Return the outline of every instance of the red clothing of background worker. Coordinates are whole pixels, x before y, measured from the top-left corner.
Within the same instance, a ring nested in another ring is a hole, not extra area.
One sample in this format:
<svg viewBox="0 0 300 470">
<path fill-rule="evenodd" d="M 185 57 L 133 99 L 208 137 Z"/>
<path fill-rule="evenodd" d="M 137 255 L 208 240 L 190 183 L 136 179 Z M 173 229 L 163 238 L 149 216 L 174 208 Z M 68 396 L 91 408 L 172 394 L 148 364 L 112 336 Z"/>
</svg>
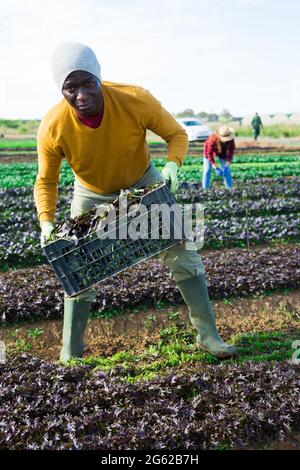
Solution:
<svg viewBox="0 0 300 470">
<path fill-rule="evenodd" d="M 224 142 L 221 141 L 216 133 L 212 133 L 209 137 L 204 144 L 204 154 L 207 159 L 214 165 L 215 161 L 215 157 L 219 157 L 227 161 L 231 162 L 234 154 L 235 148 L 236 148 L 234 139 Z"/>
</svg>

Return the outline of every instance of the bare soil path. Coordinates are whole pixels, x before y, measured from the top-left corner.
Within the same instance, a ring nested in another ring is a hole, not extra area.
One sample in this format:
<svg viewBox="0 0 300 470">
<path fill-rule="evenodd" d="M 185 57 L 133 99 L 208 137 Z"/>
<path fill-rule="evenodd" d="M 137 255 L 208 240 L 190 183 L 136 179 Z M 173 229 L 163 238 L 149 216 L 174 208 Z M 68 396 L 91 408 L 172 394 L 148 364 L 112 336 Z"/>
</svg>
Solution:
<svg viewBox="0 0 300 470">
<path fill-rule="evenodd" d="M 108 357 L 119 352 L 131 350 L 133 354 L 142 354 L 147 347 L 158 341 L 160 329 L 175 325 L 183 328 L 189 325 L 189 321 L 187 308 L 183 303 L 175 306 L 165 307 L 158 310 L 153 308 L 142 310 L 137 309 L 126 312 L 122 315 L 110 318 L 90 319 L 86 334 L 86 346 L 85 355 Z M 296 290 L 286 294 L 278 293 L 271 295 L 240 299 L 236 298 L 221 300 L 213 302 L 219 330 L 226 341 L 234 335 L 247 332 L 257 333 L 263 331 L 267 332 L 282 330 L 287 331 L 299 328 L 300 322 L 300 290 Z M 58 361 L 61 346 L 62 320 L 45 320 L 28 324 L 0 327 L 0 337 L 5 343 L 8 351 L 22 352 L 22 345 L 26 350 L 26 345 L 30 342 L 32 346 L 28 352 L 33 355 L 48 361 Z M 29 334 L 37 329 L 43 332 L 37 337 L 33 339 Z"/>
</svg>

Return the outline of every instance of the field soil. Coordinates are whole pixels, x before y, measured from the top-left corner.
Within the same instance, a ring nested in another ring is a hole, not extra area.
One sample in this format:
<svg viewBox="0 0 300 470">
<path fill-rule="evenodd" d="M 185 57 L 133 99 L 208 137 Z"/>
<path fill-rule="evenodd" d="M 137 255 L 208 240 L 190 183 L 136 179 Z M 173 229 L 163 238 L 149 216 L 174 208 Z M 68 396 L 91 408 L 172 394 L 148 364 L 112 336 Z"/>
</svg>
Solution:
<svg viewBox="0 0 300 470">
<path fill-rule="evenodd" d="M 188 310 L 184 304 L 158 309 L 150 308 L 146 310 L 135 309 L 110 318 L 90 319 L 86 333 L 86 343 L 85 356 L 94 356 L 107 357 L 122 351 L 130 351 L 135 354 L 142 354 L 146 348 L 158 341 L 160 329 L 174 325 L 185 327 L 189 325 Z M 226 341 L 234 335 L 248 332 L 277 331 L 291 331 L 299 327 L 300 313 L 300 290 L 295 290 L 288 293 L 283 293 L 239 299 L 235 298 L 222 300 L 213 302 L 219 329 L 222 336 Z M 43 330 L 39 336 L 31 340 L 30 354 L 51 362 L 58 362 L 61 345 L 62 327 L 62 320 L 48 320 L 0 327 L 0 339 L 5 342 L 8 353 L 13 355 L 23 353 L 22 346 L 26 345 L 29 340 L 28 334 L 36 328 Z"/>
<path fill-rule="evenodd" d="M 291 152 L 293 153 L 300 152 L 300 138 L 277 138 L 279 139 L 263 137 L 256 142 L 253 139 L 241 137 L 235 139 L 237 147 L 237 153 L 266 153 Z M 37 154 L 35 150 L 26 151 L 20 150 L 0 149 L 0 164 L 17 163 L 28 163 L 37 162 Z M 187 155 L 202 155 L 203 151 L 203 143 L 191 143 Z M 166 152 L 166 148 L 154 148 L 151 149 L 152 155 L 164 156 Z M 147 138 L 148 141 L 165 144 L 163 140 L 154 134 Z"/>
<path fill-rule="evenodd" d="M 22 152 L 18 151 L 19 152 L 13 151 L 4 151 L 0 150 L 0 164 L 21 163 L 30 163 L 37 162 L 37 152 L 35 151 Z"/>
</svg>

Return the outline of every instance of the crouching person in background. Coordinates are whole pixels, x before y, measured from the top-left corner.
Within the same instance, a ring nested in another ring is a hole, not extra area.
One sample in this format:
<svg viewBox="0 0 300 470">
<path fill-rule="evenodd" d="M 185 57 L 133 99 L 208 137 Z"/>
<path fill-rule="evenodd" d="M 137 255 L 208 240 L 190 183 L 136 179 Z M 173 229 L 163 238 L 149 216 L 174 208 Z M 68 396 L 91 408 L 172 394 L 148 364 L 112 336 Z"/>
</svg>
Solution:
<svg viewBox="0 0 300 470">
<path fill-rule="evenodd" d="M 209 189 L 210 185 L 211 170 L 214 169 L 217 175 L 224 178 L 224 184 L 227 189 L 232 189 L 233 183 L 230 167 L 235 149 L 234 130 L 226 126 L 222 126 L 217 129 L 217 131 L 209 136 L 204 145 L 203 171 L 202 176 L 202 185 L 203 189 Z M 217 165 L 215 160 L 216 157 L 218 157 L 221 168 Z"/>
</svg>

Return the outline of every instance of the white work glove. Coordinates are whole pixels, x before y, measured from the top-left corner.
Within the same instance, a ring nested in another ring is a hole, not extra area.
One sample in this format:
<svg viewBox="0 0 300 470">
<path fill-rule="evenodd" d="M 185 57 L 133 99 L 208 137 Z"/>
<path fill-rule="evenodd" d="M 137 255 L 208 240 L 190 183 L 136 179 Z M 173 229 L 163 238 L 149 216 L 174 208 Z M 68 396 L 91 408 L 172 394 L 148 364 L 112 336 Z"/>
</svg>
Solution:
<svg viewBox="0 0 300 470">
<path fill-rule="evenodd" d="M 170 188 L 171 192 L 175 193 L 177 191 L 179 184 L 177 175 L 179 170 L 179 167 L 175 162 L 171 161 L 167 162 L 163 169 L 162 168 L 161 174 L 166 181 L 170 180 L 171 184 Z"/>
<path fill-rule="evenodd" d="M 50 237 L 54 229 L 54 225 L 52 222 L 48 221 L 45 221 L 41 223 L 41 235 L 40 239 L 41 247 L 42 247 L 46 244 Z"/>
</svg>

